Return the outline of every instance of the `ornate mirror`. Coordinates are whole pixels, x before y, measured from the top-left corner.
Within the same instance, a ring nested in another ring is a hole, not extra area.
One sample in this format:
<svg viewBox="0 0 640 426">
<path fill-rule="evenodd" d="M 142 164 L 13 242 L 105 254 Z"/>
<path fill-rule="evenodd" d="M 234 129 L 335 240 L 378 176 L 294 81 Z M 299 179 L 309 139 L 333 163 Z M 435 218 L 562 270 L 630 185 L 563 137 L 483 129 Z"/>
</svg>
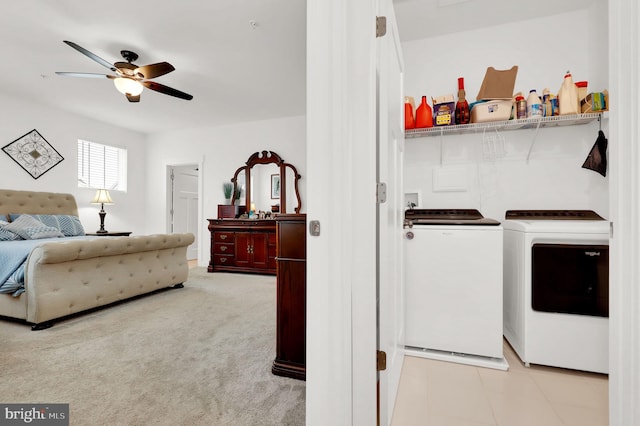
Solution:
<svg viewBox="0 0 640 426">
<path fill-rule="evenodd" d="M 244 186 L 244 202 L 247 212 L 251 211 L 252 204 L 254 204 L 257 210 L 270 211 L 282 213 L 287 213 L 288 205 L 295 205 L 293 211 L 299 215 L 301 208 L 301 200 L 298 187 L 298 182 L 301 177 L 293 165 L 285 162 L 276 152 L 266 151 L 256 152 L 250 156 L 245 165 L 237 169 L 231 181 L 234 186 L 234 195 Z M 232 197 L 232 205 L 242 200 Z"/>
</svg>

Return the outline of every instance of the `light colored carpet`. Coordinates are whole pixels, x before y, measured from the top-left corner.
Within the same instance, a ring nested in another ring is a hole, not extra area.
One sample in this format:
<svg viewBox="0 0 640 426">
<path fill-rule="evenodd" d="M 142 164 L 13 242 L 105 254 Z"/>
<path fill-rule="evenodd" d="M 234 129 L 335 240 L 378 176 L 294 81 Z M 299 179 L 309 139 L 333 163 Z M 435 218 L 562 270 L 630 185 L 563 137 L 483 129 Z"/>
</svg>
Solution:
<svg viewBox="0 0 640 426">
<path fill-rule="evenodd" d="M 305 382 L 272 375 L 271 365 L 275 356 L 275 318 L 276 298 L 275 277 L 219 273 L 210 274 L 203 268 L 193 268 L 184 289 L 172 289 L 56 323 L 53 328 L 33 332 L 27 325 L 0 320 L 0 400 L 4 403 L 70 403 L 70 425 L 303 425 L 305 416 Z"/>
</svg>

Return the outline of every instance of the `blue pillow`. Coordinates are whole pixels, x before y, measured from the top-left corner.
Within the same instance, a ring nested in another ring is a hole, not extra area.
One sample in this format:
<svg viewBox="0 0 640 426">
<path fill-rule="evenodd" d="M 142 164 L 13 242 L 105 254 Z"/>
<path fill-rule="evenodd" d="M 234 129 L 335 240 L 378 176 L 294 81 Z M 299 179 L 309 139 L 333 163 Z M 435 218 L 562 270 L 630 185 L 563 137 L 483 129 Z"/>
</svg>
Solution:
<svg viewBox="0 0 640 426">
<path fill-rule="evenodd" d="M 12 232 L 5 229 L 5 226 L 9 224 L 8 222 L 1 220 L 0 221 L 0 241 L 10 241 L 23 239 L 20 236 Z"/>
<path fill-rule="evenodd" d="M 30 240 L 59 237 L 64 237 L 64 234 L 54 227 L 47 226 L 30 215 L 22 214 L 14 221 L 5 226 L 4 229 L 14 233 L 25 239 Z"/>
<path fill-rule="evenodd" d="M 65 236 L 80 236 L 85 235 L 85 231 L 78 217 L 73 215 L 55 215 L 31 214 L 30 216 L 36 219 L 46 225 L 58 229 Z M 21 215 L 19 214 L 10 214 L 10 220 L 13 222 Z"/>
</svg>

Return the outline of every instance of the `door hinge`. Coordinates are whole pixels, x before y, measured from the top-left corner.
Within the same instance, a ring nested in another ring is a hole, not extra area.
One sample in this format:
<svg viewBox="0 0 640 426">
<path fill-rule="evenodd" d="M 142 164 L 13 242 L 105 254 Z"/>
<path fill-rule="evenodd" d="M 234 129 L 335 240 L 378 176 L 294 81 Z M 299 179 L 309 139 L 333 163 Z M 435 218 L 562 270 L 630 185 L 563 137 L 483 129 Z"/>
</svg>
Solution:
<svg viewBox="0 0 640 426">
<path fill-rule="evenodd" d="M 376 38 L 381 37 L 385 35 L 387 30 L 386 20 L 386 16 L 377 16 L 376 19 Z"/>
<path fill-rule="evenodd" d="M 377 358 L 377 371 L 382 371 L 386 370 L 386 352 L 377 350 L 376 354 Z"/>
<path fill-rule="evenodd" d="M 378 182 L 376 188 L 376 202 L 379 204 L 385 203 L 387 199 L 387 190 L 386 183 L 382 182 Z"/>
</svg>

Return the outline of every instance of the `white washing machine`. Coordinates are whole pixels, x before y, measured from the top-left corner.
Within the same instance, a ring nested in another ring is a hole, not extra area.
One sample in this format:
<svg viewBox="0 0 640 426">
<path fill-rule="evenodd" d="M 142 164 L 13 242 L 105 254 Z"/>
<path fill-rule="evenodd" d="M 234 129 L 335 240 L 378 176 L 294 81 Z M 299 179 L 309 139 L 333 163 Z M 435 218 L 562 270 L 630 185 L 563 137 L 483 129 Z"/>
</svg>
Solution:
<svg viewBox="0 0 640 426">
<path fill-rule="evenodd" d="M 503 231 L 498 221 L 484 217 L 476 210 L 443 210 L 415 209 L 405 211 L 405 353 L 409 355 L 507 370 L 508 365 L 503 355 L 502 315 Z"/>
<path fill-rule="evenodd" d="M 511 210 L 507 212 L 503 223 L 504 233 L 504 335 L 525 365 L 538 364 L 608 374 L 609 252 L 609 222 L 592 211 Z"/>
</svg>

